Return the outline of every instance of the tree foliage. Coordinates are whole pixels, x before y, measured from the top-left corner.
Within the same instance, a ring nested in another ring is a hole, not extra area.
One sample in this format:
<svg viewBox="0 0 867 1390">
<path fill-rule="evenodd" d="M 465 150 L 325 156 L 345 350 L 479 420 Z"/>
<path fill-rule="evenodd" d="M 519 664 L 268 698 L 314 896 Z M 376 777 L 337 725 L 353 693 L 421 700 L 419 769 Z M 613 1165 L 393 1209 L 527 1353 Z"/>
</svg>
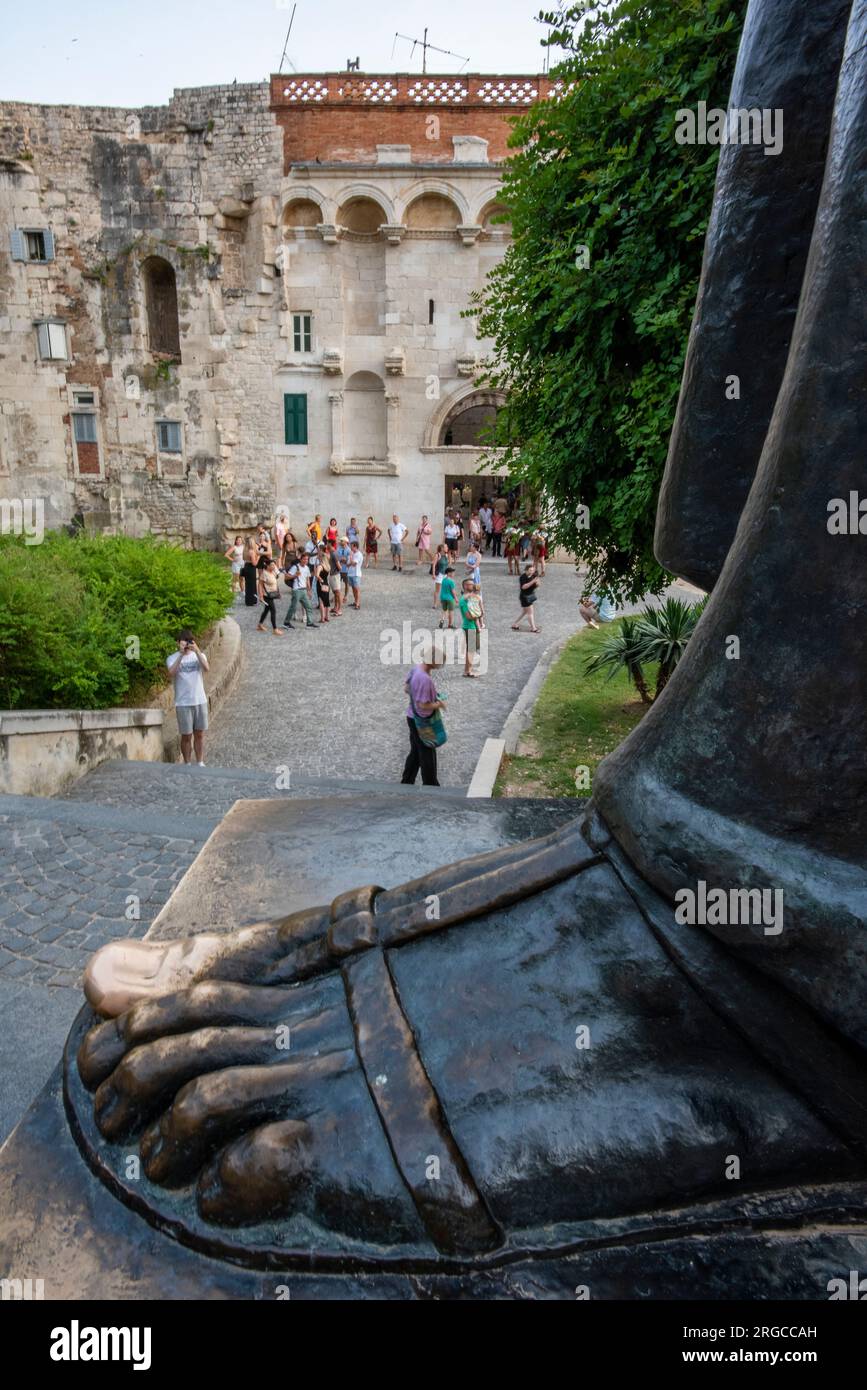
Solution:
<svg viewBox="0 0 867 1390">
<path fill-rule="evenodd" d="M 538 102 L 517 121 L 511 142 L 517 151 L 506 167 L 502 197 L 511 215 L 513 242 L 474 303 L 480 335 L 496 340 L 489 383 L 508 392 L 509 406 L 498 418 L 496 443 L 506 448 L 504 470 L 544 500 L 554 539 L 589 566 L 589 585 L 624 600 L 661 591 L 668 579 L 652 555 L 655 506 L 677 400 L 711 204 L 718 152 L 716 146 L 676 144 L 677 109 L 727 105 L 746 0 L 619 0 L 600 12 L 584 2 L 539 18 L 553 27 L 549 41 L 568 50 L 567 60 L 552 74 L 565 85 L 560 96 Z M 589 508 L 589 526 L 584 530 L 578 504 Z"/>
</svg>

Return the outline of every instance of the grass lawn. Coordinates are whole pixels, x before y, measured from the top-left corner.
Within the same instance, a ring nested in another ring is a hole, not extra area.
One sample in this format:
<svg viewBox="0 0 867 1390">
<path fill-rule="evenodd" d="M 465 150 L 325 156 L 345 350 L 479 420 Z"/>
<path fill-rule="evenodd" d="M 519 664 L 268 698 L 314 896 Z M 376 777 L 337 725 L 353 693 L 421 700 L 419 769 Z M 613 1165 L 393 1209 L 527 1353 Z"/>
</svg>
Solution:
<svg viewBox="0 0 867 1390">
<path fill-rule="evenodd" d="M 614 622 L 597 631 L 587 628 L 572 637 L 547 677 L 533 711 L 532 720 L 519 745 L 519 754 L 504 760 L 493 795 L 498 796 L 565 797 L 589 797 L 597 764 L 629 734 L 649 707 L 642 704 L 625 672 L 607 680 L 604 674 L 584 675 L 584 666 L 619 624 Z M 590 788 L 576 789 L 576 768 L 582 764 L 590 769 Z M 652 690 L 655 667 L 645 670 Z"/>
</svg>

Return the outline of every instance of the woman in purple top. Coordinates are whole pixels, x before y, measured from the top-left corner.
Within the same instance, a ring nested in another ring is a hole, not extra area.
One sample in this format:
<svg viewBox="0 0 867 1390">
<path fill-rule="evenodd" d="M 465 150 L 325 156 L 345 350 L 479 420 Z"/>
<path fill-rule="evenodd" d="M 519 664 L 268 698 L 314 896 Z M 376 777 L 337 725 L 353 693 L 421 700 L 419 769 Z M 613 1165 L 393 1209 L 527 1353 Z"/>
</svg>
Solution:
<svg viewBox="0 0 867 1390">
<path fill-rule="evenodd" d="M 410 751 L 405 763 L 401 783 L 413 785 L 421 768 L 423 785 L 439 786 L 437 775 L 437 749 L 425 745 L 420 738 L 415 722 L 415 715 L 426 718 L 444 707 L 444 703 L 439 697 L 430 672 L 442 664 L 443 657 L 433 650 L 427 659 L 414 666 L 407 679 L 404 686 L 410 701 L 406 714 L 410 743 Z"/>
</svg>

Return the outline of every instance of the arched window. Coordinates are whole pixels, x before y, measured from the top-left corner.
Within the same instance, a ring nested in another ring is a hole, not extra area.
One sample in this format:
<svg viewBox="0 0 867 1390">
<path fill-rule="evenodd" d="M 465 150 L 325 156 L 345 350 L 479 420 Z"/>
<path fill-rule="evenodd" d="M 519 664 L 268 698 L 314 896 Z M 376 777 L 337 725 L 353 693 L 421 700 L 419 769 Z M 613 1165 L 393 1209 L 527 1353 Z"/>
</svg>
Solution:
<svg viewBox="0 0 867 1390">
<path fill-rule="evenodd" d="M 504 399 L 499 393 L 480 391 L 463 398 L 448 414 L 441 427 L 439 444 L 446 447 L 458 446 L 483 448 L 493 445 L 492 433 L 497 416 L 504 404 Z"/>
<path fill-rule="evenodd" d="M 444 231 L 453 230 L 461 224 L 461 215 L 457 206 L 450 198 L 438 193 L 425 193 L 416 198 L 406 210 L 406 225 L 409 230 L 420 231 Z"/>
<path fill-rule="evenodd" d="M 143 263 L 142 271 L 147 312 L 148 338 L 149 349 L 153 353 L 180 357 L 180 348 L 176 278 L 174 270 L 168 262 L 158 257 L 150 257 Z"/>
<path fill-rule="evenodd" d="M 382 207 L 374 199 L 362 196 L 351 198 L 340 207 L 337 217 L 338 225 L 351 232 L 366 234 L 375 234 L 388 219 Z"/>
</svg>

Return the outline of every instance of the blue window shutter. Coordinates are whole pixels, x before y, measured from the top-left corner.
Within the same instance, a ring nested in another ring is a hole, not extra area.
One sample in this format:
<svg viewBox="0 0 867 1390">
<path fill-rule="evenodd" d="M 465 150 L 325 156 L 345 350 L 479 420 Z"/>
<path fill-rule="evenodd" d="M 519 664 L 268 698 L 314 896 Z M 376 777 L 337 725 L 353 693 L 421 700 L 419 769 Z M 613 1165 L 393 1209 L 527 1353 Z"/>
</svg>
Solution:
<svg viewBox="0 0 867 1390">
<path fill-rule="evenodd" d="M 24 233 L 18 229 L 14 229 L 10 231 L 11 253 L 13 260 L 27 261 L 27 248 Z"/>
<path fill-rule="evenodd" d="M 45 260 L 53 260 L 55 257 L 55 245 L 53 232 L 48 229 L 44 229 L 43 234 L 45 253 Z"/>
</svg>

